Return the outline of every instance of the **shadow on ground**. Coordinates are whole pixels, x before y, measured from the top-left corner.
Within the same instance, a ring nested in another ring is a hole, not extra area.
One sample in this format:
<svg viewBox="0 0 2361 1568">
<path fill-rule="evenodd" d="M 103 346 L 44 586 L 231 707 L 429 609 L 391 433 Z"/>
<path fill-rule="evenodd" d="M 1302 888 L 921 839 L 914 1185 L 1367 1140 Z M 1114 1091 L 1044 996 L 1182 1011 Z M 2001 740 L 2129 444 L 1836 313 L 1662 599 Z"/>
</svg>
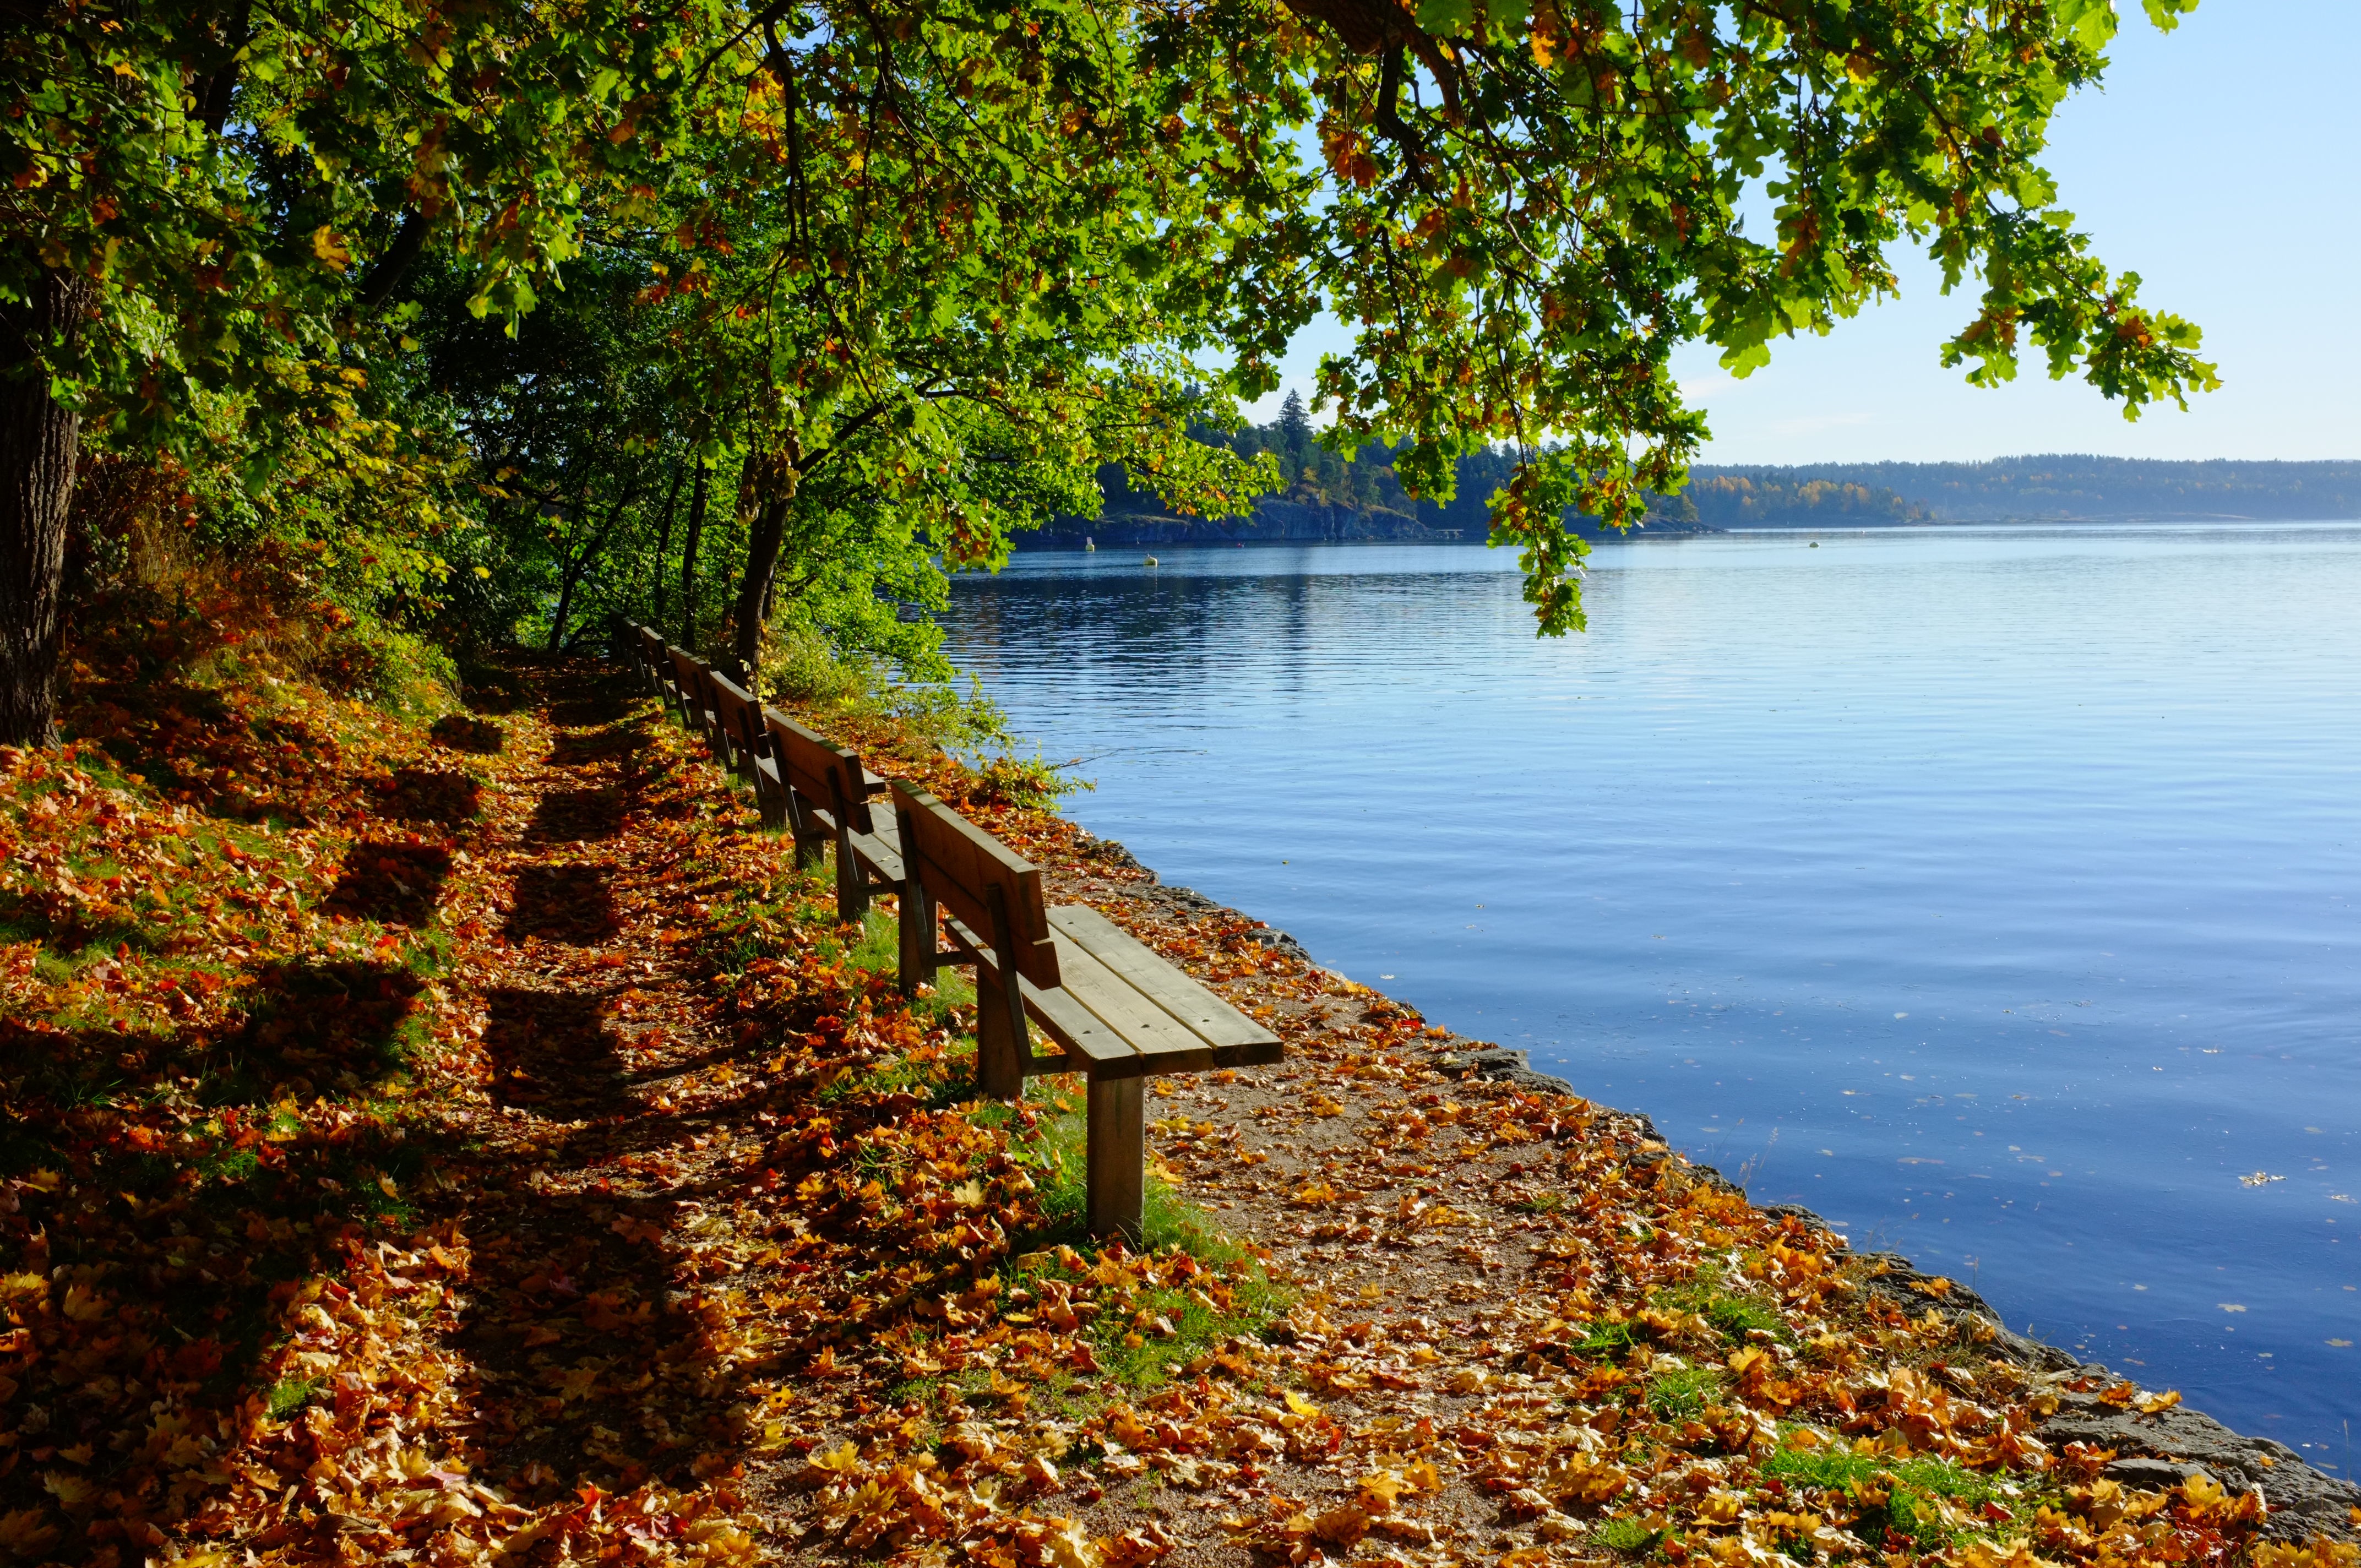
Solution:
<svg viewBox="0 0 2361 1568">
<path fill-rule="evenodd" d="M 322 905 L 330 912 L 415 927 L 424 926 L 431 918 L 451 869 L 451 850 L 435 844 L 364 839 L 348 849 L 341 874 Z"/>
<path fill-rule="evenodd" d="M 501 931 L 511 942 L 532 938 L 579 946 L 595 945 L 611 938 L 620 927 L 610 887 L 612 867 L 601 864 L 562 863 L 522 867 L 517 875 L 513 904 Z"/>
</svg>

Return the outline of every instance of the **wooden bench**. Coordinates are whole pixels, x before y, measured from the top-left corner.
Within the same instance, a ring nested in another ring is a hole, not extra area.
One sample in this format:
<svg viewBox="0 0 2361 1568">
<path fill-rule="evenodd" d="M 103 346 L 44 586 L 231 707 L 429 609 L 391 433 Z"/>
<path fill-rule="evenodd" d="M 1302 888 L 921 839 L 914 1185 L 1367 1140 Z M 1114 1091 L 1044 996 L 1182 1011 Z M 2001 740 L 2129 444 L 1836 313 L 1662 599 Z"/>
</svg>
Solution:
<svg viewBox="0 0 2361 1568">
<path fill-rule="evenodd" d="M 653 645 L 650 651 L 650 663 L 658 695 L 685 726 L 691 724 L 690 703 L 675 655 L 678 651 L 664 641 L 660 635 L 652 633 Z"/>
<path fill-rule="evenodd" d="M 774 828 L 782 824 L 773 820 L 771 805 L 764 795 L 763 766 L 768 747 L 763 726 L 762 705 L 738 683 L 720 672 L 708 667 L 708 693 L 715 716 L 717 727 L 727 742 L 726 765 L 754 787 L 765 827 Z"/>
<path fill-rule="evenodd" d="M 978 997 L 977 1082 L 983 1093 L 1013 1101 L 1029 1074 L 1079 1070 L 1088 1076 L 1087 1225 L 1093 1234 L 1139 1237 L 1144 1212 L 1145 1080 L 1148 1076 L 1269 1064 L 1282 1058 L 1279 1038 L 1086 905 L 1045 906 L 1039 871 L 932 796 L 896 783 L 892 786 L 904 874 L 900 894 L 902 985 L 906 994 L 944 964 L 974 965 Z M 1062 1051 L 1060 1056 L 1034 1055 L 1027 1017 Z M 952 946 L 937 950 L 938 920 Z"/>
<path fill-rule="evenodd" d="M 886 781 L 864 768 L 855 755 L 774 709 L 763 710 L 771 759 L 776 767 L 783 812 L 796 839 L 798 864 L 813 863 L 824 844 L 834 847 L 839 919 L 849 923 L 862 919 L 873 892 L 900 892 L 905 872 L 897 826 L 891 812 L 873 811 L 869 800 L 885 790 Z"/>
<path fill-rule="evenodd" d="M 657 696 L 670 701 L 670 682 L 665 674 L 668 662 L 665 657 L 664 641 L 661 636 L 644 625 L 633 624 L 630 629 L 629 643 L 634 670 L 643 684 Z"/>
<path fill-rule="evenodd" d="M 670 684 L 664 674 L 667 664 L 664 640 L 652 629 L 642 626 L 636 628 L 635 646 L 643 680 L 660 696 L 667 693 Z"/>
<path fill-rule="evenodd" d="M 711 688 L 714 673 L 709 666 L 684 649 L 674 646 L 667 649 L 682 703 L 685 722 L 703 735 L 713 754 L 726 764 L 730 762 L 729 742 L 719 722 Z"/>
</svg>

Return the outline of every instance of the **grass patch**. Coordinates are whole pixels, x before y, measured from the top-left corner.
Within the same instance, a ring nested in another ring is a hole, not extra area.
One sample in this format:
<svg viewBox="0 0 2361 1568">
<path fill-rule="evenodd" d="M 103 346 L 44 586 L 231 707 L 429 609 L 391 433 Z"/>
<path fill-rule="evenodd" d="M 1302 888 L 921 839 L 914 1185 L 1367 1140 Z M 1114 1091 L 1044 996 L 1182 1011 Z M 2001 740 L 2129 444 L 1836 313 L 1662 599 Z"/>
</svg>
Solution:
<svg viewBox="0 0 2361 1568">
<path fill-rule="evenodd" d="M 1793 1335 L 1773 1305 L 1746 1291 L 1727 1289 L 1719 1273 L 1708 1268 L 1687 1282 L 1656 1293 L 1652 1299 L 1654 1305 L 1675 1313 L 1696 1313 L 1704 1317 L 1733 1343 L 1744 1343 L 1752 1331 L 1761 1331 L 1790 1342 Z"/>
<path fill-rule="evenodd" d="M 1639 1556 L 1650 1552 L 1662 1538 L 1664 1531 L 1651 1527 L 1636 1519 L 1611 1519 L 1600 1522 L 1592 1531 L 1592 1538 L 1601 1547 L 1625 1555 Z"/>
<path fill-rule="evenodd" d="M 1724 1378 L 1717 1369 L 1699 1367 L 1680 1367 L 1656 1375 L 1649 1383 L 1645 1398 L 1649 1408 L 1659 1419 L 1669 1421 L 1690 1420 L 1701 1415 L 1717 1395 Z"/>
<path fill-rule="evenodd" d="M 267 1396 L 268 1411 L 273 1420 L 287 1420 L 307 1404 L 321 1387 L 322 1380 L 316 1378 L 286 1379 L 275 1386 Z"/>
<path fill-rule="evenodd" d="M 1582 1354 L 1596 1358 L 1618 1356 L 1631 1350 L 1638 1342 L 1634 1329 L 1630 1322 L 1621 1321 L 1601 1321 L 1592 1324 L 1582 1340 L 1574 1347 Z"/>
<path fill-rule="evenodd" d="M 1108 1312 L 1092 1324 L 1095 1350 L 1105 1374 L 1130 1389 L 1151 1390 L 1170 1380 L 1176 1370 L 1236 1338 L 1257 1338 L 1285 1311 L 1288 1294 L 1257 1269 L 1231 1282 L 1229 1308 L 1224 1309 L 1201 1291 L 1159 1288 L 1139 1292 L 1127 1317 Z"/>
<path fill-rule="evenodd" d="M 1971 1511 L 1994 1502 L 2015 1512 L 2011 1499 L 2000 1490 L 2000 1480 L 1933 1457 L 1899 1458 L 1832 1446 L 1819 1449 L 1781 1448 L 1763 1464 L 1761 1474 L 1796 1486 L 1842 1492 L 1863 1509 L 1853 1530 L 1873 1542 L 1886 1530 L 1907 1537 L 1924 1550 L 1937 1550 L 1990 1527 L 1961 1529 L 1945 1525 L 1933 1499 L 1945 1498 Z"/>
</svg>

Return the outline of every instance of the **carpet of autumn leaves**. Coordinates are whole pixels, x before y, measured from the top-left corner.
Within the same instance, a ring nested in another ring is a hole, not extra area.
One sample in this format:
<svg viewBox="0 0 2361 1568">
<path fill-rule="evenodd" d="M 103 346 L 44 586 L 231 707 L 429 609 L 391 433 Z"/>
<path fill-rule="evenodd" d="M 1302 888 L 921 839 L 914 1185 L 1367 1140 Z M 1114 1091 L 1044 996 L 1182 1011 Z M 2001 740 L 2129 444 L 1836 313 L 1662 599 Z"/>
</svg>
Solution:
<svg viewBox="0 0 2361 1568">
<path fill-rule="evenodd" d="M 1059 898 L 1090 901 L 1282 1032 L 1283 1066 L 1158 1084 L 1149 1245 L 1100 1247 L 1079 1234 L 1080 1084 L 1049 1078 L 1013 1107 L 972 1099 L 968 997 L 956 979 L 907 1003 L 894 989 L 891 899 L 860 928 L 836 926 L 824 867 L 800 867 L 692 740 L 599 666 L 517 663 L 462 714 L 420 727 L 246 666 L 205 683 L 116 674 L 96 655 L 62 751 L 0 755 L 0 1563 L 839 1563 L 1134 1568 L 1151 1563 L 1940 1563 L 1958 1568 L 2174 1563 L 2353 1568 L 2350 1546 L 2260 1541 L 2261 1500 L 2196 1475 L 2172 1490 L 2132 1490 L 2103 1474 L 2107 1454 L 2047 1449 L 2033 1429 L 2063 1388 L 1925 1281 L 1903 1289 L 1801 1216 L 1765 1213 L 1654 1143 L 1643 1124 L 1571 1096 L 1466 1079 L 1446 1064 L 1466 1043 L 1295 955 L 1248 918 L 1158 886 L 1125 856 L 874 719 L 810 713 L 884 771 L 920 780 L 1044 865 Z M 2082 1389 L 2136 1411 L 2174 1398 L 2123 1386 Z"/>
</svg>

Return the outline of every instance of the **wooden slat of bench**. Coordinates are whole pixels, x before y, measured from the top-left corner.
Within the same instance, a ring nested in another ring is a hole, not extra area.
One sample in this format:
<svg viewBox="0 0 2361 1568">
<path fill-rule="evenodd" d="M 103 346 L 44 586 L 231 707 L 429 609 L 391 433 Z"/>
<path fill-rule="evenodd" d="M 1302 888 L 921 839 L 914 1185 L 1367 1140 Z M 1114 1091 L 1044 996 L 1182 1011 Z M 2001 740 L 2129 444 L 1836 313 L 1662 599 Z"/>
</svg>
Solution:
<svg viewBox="0 0 2361 1568">
<path fill-rule="evenodd" d="M 1029 1072 L 1088 1071 L 1101 1077 L 1104 1068 L 1115 1067 L 1138 1057 L 1109 1026 L 1061 989 L 1045 992 L 1019 977 L 1027 1010 L 1067 1053 L 1066 1058 L 1035 1058 L 1030 1065 Z M 1118 1070 L 1110 1076 L 1127 1076 Z"/>
<path fill-rule="evenodd" d="M 1115 1031 L 1137 1053 L 1135 1058 L 1112 1059 L 1101 1072 L 1110 1076 L 1137 1076 L 1208 1070 L 1215 1065 L 1213 1047 L 1125 978 L 1104 964 L 1080 946 L 1060 937 L 1054 937 L 1065 993 Z"/>
<path fill-rule="evenodd" d="M 833 806 L 836 791 L 829 783 L 830 772 L 846 780 L 857 773 L 865 773 L 850 751 L 840 748 L 774 708 L 765 708 L 762 718 L 775 745 L 785 778 L 810 805 L 828 812 L 829 831 L 835 831 Z M 865 797 L 850 802 L 851 827 L 857 833 L 873 833 L 876 817 L 885 814 L 870 812 Z"/>
<path fill-rule="evenodd" d="M 1086 905 L 1060 905 L 1046 911 L 1052 928 L 1181 1024 L 1213 1051 L 1213 1064 L 1223 1066 L 1261 1065 L 1279 1059 L 1278 1036 L 1117 927 L 1100 912 Z"/>
<path fill-rule="evenodd" d="M 1113 1028 L 1060 989 L 1043 990 L 1020 975 L 1017 979 L 1025 1009 L 1067 1054 L 1060 1058 L 1028 1056 L 1027 1074 L 1086 1070 L 1097 1073 L 1100 1063 L 1115 1064 L 1136 1058 L 1139 1053 L 1122 1040 Z M 955 916 L 944 916 L 944 932 L 972 963 L 976 954 L 990 954 L 989 942 Z"/>
<path fill-rule="evenodd" d="M 1056 953 L 1042 912 L 1039 870 L 929 795 L 897 784 L 893 786 L 897 806 L 907 810 L 917 839 L 900 846 L 907 874 L 919 878 L 945 910 L 978 931 L 990 931 L 993 920 L 986 903 L 991 888 L 1000 888 L 1016 968 L 1038 985 L 1051 990 L 1060 983 Z"/>
<path fill-rule="evenodd" d="M 906 875 L 905 865 L 897 845 L 881 834 L 866 835 L 857 833 L 852 836 L 853 850 L 857 857 L 880 877 L 890 883 L 900 883 Z"/>
</svg>

